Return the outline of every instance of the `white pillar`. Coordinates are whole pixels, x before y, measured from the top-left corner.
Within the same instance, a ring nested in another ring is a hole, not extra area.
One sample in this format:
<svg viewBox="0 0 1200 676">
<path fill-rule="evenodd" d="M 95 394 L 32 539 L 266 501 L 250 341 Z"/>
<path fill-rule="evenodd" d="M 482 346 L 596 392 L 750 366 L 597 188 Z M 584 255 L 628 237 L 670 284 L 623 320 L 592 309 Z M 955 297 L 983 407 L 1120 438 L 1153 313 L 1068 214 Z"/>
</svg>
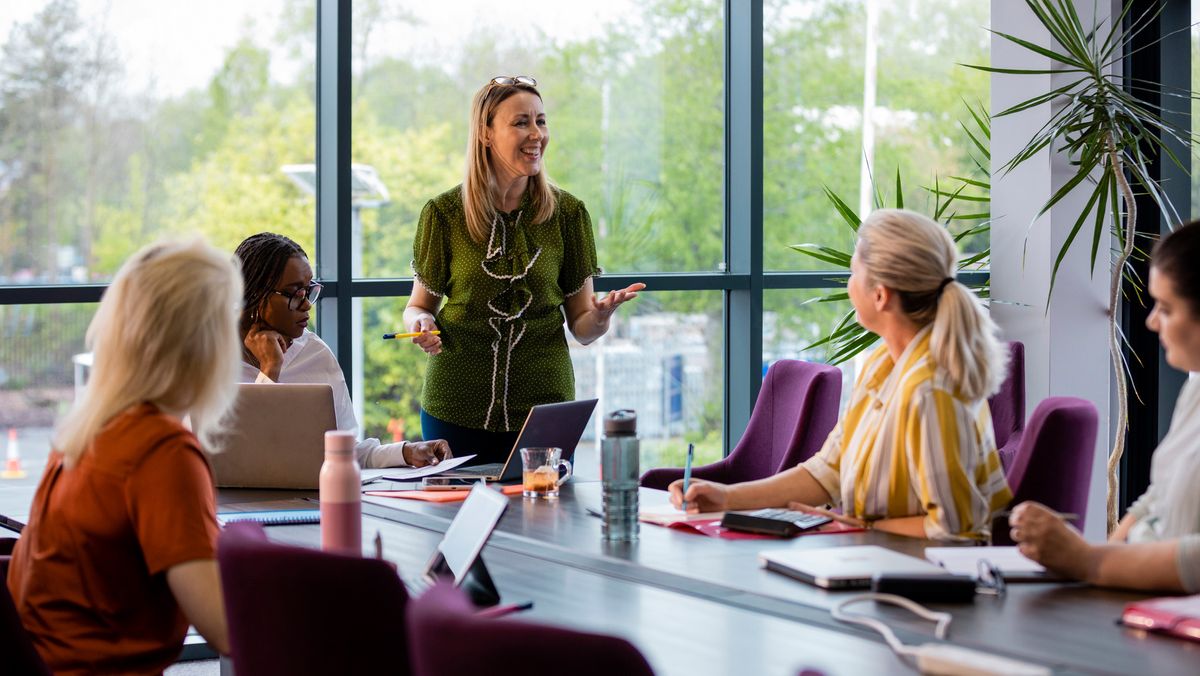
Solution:
<svg viewBox="0 0 1200 676">
<path fill-rule="evenodd" d="M 1101 241 L 1095 273 L 1090 270 L 1090 233 L 1081 232 L 1057 273 L 1054 294 L 1047 306 L 1047 294 L 1056 255 L 1087 200 L 1087 186 L 1067 196 L 1048 213 L 1034 220 L 1039 209 L 1074 173 L 1063 155 L 1044 150 L 1008 175 L 998 171 L 1051 116 L 1055 104 L 1045 104 L 1015 115 L 992 120 L 992 190 L 991 275 L 992 315 L 1000 325 L 1005 340 L 1021 340 L 1026 346 L 1027 415 L 1047 396 L 1077 396 L 1094 402 L 1099 413 L 1099 431 L 1088 505 L 1085 535 L 1091 540 L 1104 539 L 1106 518 L 1106 457 L 1110 442 L 1110 405 L 1113 383 L 1107 345 L 1107 302 L 1110 236 Z M 991 110 L 994 114 L 1032 96 L 1067 83 L 1062 76 L 993 74 L 991 82 Z M 992 0 L 992 29 L 1045 45 L 1050 37 L 1025 4 L 1008 0 Z M 1044 69 L 1053 66 L 1050 60 L 994 35 L 991 44 L 991 63 L 996 67 Z M 1093 10 L 1112 16 L 1105 2 L 1095 7 L 1091 0 L 1075 0 L 1082 20 L 1089 23 Z"/>
</svg>

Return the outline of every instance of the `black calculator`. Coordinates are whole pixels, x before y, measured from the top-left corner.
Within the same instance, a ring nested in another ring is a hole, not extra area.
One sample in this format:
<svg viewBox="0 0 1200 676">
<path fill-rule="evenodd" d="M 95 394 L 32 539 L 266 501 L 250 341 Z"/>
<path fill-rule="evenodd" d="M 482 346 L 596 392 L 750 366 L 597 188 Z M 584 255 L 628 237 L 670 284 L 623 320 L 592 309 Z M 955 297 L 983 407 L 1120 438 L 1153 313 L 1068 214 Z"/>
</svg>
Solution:
<svg viewBox="0 0 1200 676">
<path fill-rule="evenodd" d="M 744 512 L 729 511 L 725 513 L 721 523 L 722 527 L 732 530 L 785 537 L 791 537 L 830 522 L 830 517 L 779 508 L 768 508 L 754 511 Z"/>
</svg>

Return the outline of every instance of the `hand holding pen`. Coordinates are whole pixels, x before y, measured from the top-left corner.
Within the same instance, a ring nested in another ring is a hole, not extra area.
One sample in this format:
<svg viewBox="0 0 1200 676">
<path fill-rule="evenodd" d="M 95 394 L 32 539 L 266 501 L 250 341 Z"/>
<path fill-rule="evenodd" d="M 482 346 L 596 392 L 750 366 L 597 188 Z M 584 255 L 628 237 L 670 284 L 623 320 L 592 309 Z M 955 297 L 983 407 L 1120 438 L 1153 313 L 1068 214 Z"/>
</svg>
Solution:
<svg viewBox="0 0 1200 676">
<path fill-rule="evenodd" d="M 438 355 L 442 349 L 442 342 L 440 338 L 440 332 L 432 315 L 427 312 L 422 312 L 412 324 L 408 333 L 402 333 L 384 334 L 383 339 L 398 339 L 411 338 L 412 342 L 420 347 L 429 355 Z"/>
<path fill-rule="evenodd" d="M 685 462 L 682 489 L 681 488 L 682 498 L 680 509 L 687 512 L 687 502 L 686 498 L 691 478 L 691 473 L 694 456 L 694 444 L 689 443 Z"/>
</svg>

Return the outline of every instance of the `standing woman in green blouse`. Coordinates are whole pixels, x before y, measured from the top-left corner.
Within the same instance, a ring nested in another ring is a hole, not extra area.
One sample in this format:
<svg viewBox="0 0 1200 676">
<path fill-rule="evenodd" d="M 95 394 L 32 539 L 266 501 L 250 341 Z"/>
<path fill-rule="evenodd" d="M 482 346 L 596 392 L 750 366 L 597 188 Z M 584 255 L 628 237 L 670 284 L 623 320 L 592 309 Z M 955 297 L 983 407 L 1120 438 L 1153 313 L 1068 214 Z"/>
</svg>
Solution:
<svg viewBox="0 0 1200 676">
<path fill-rule="evenodd" d="M 403 317 L 408 330 L 424 334 L 412 340 L 430 355 L 421 401 L 423 438 L 446 438 L 452 448 L 479 454 L 477 462 L 503 462 L 531 406 L 574 399 L 574 375 L 562 323 L 585 345 L 606 333 L 611 316 L 620 304 L 634 298 L 645 285 L 638 283 L 596 299 L 592 279 L 599 273 L 590 219 L 583 202 L 550 183 L 542 163 L 550 137 L 542 101 L 533 77 L 496 77 L 475 94 L 472 105 L 464 182 L 428 201 L 421 214 L 414 244 L 414 288 Z"/>
</svg>

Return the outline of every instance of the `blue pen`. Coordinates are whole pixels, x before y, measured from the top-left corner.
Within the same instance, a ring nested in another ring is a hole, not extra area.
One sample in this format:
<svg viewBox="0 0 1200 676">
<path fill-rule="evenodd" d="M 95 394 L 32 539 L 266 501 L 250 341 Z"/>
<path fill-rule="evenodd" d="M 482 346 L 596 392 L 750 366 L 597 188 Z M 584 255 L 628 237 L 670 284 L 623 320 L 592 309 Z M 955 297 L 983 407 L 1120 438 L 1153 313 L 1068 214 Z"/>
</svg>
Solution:
<svg viewBox="0 0 1200 676">
<path fill-rule="evenodd" d="M 684 470 L 682 491 L 682 495 L 686 496 L 690 482 L 692 465 L 694 454 L 694 445 L 689 443 Z M 687 500 L 681 500 L 681 507 L 685 512 L 687 508 Z"/>
</svg>

